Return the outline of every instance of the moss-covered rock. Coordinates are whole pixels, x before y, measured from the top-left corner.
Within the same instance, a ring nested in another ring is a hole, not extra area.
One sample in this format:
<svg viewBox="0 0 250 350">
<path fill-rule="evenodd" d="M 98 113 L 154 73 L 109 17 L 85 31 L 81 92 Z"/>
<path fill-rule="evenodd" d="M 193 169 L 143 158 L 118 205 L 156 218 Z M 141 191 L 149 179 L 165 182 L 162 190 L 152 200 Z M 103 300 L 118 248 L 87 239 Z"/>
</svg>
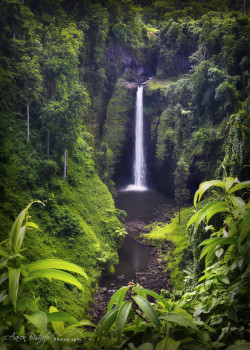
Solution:
<svg viewBox="0 0 250 350">
<path fill-rule="evenodd" d="M 131 133 L 134 120 L 135 99 L 136 89 L 137 85 L 134 83 L 130 83 L 123 79 L 119 79 L 115 86 L 114 92 L 109 102 L 107 109 L 107 113 L 105 122 L 103 130 L 103 142 L 107 143 L 110 148 L 113 152 L 114 158 L 114 164 L 116 168 L 116 173 L 118 172 L 119 166 L 121 162 L 123 157 L 125 157 L 129 154 L 131 154 L 131 144 L 133 141 Z"/>
<path fill-rule="evenodd" d="M 191 195 L 195 191 L 198 185 L 201 181 L 210 177 L 217 171 L 219 162 L 223 159 L 223 151 L 227 118 L 216 124 L 209 120 L 201 120 L 195 107 L 190 104 L 190 93 L 189 78 L 186 76 L 179 76 L 178 78 L 165 80 L 154 78 L 148 81 L 145 91 L 145 114 L 151 130 L 150 137 L 151 148 L 150 160 L 153 166 L 154 181 L 161 190 L 170 195 L 174 195 L 174 173 L 177 163 L 181 157 L 185 159 L 189 167 L 190 174 L 188 180 L 188 186 L 191 190 Z"/>
</svg>

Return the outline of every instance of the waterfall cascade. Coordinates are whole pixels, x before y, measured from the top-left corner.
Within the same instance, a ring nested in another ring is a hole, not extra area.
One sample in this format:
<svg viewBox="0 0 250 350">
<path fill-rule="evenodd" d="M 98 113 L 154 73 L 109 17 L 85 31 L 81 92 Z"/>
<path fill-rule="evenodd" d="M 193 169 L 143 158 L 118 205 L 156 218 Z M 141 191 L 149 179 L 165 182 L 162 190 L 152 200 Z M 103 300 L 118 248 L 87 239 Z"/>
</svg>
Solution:
<svg viewBox="0 0 250 350">
<path fill-rule="evenodd" d="M 125 189 L 125 191 L 144 191 L 148 189 L 146 185 L 146 166 L 144 153 L 143 130 L 143 85 L 139 85 L 137 89 L 136 101 L 135 134 L 135 154 L 134 159 L 133 174 L 134 182 L 132 185 L 128 185 Z"/>
</svg>

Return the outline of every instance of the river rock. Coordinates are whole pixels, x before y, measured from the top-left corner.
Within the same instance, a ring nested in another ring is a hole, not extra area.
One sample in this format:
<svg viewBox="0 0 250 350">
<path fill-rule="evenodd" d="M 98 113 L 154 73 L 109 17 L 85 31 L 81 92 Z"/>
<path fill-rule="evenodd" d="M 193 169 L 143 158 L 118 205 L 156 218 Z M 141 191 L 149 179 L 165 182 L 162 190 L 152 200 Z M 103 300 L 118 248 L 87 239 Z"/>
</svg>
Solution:
<svg viewBox="0 0 250 350">
<path fill-rule="evenodd" d="M 124 275 L 121 275 L 117 277 L 117 280 L 122 281 L 124 281 Z"/>
</svg>

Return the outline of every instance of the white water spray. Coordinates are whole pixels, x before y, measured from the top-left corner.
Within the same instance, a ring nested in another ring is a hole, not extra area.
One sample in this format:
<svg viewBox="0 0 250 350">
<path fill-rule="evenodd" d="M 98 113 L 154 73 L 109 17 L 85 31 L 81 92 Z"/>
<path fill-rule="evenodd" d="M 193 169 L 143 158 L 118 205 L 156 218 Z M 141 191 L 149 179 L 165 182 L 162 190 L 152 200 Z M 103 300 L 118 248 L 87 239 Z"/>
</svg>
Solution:
<svg viewBox="0 0 250 350">
<path fill-rule="evenodd" d="M 135 153 L 133 171 L 134 183 L 126 187 L 124 191 L 144 191 L 148 189 L 146 185 L 146 166 L 144 152 L 143 129 L 143 85 L 139 85 L 137 89 L 136 102 L 136 107 L 135 130 Z"/>
<path fill-rule="evenodd" d="M 134 171 L 134 185 L 137 187 L 146 189 L 146 166 L 144 157 L 143 136 L 143 87 L 144 86 L 140 85 L 137 90 L 136 107 L 136 114 L 135 137 L 135 148 Z"/>
</svg>

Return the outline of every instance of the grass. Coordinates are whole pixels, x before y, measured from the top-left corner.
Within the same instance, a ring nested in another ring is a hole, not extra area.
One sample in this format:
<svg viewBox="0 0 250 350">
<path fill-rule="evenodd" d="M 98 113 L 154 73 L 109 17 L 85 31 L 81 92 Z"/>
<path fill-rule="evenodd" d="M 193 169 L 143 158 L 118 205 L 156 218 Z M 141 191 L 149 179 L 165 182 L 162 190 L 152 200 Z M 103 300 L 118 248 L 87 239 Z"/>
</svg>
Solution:
<svg viewBox="0 0 250 350">
<path fill-rule="evenodd" d="M 176 289 L 182 289 L 183 286 L 184 272 L 179 270 L 178 266 L 182 258 L 183 254 L 183 250 L 190 247 L 190 237 L 186 229 L 187 224 L 190 218 L 193 214 L 193 207 L 189 207 L 181 210 L 181 221 L 179 222 L 178 212 L 176 213 L 170 224 L 164 224 L 160 223 L 151 225 L 152 231 L 151 229 L 150 233 L 141 235 L 142 239 L 149 240 L 151 244 L 159 246 L 165 242 L 163 241 L 171 241 L 173 244 L 172 248 L 168 251 L 164 258 L 168 263 L 167 270 L 171 270 L 171 281 Z"/>
</svg>

